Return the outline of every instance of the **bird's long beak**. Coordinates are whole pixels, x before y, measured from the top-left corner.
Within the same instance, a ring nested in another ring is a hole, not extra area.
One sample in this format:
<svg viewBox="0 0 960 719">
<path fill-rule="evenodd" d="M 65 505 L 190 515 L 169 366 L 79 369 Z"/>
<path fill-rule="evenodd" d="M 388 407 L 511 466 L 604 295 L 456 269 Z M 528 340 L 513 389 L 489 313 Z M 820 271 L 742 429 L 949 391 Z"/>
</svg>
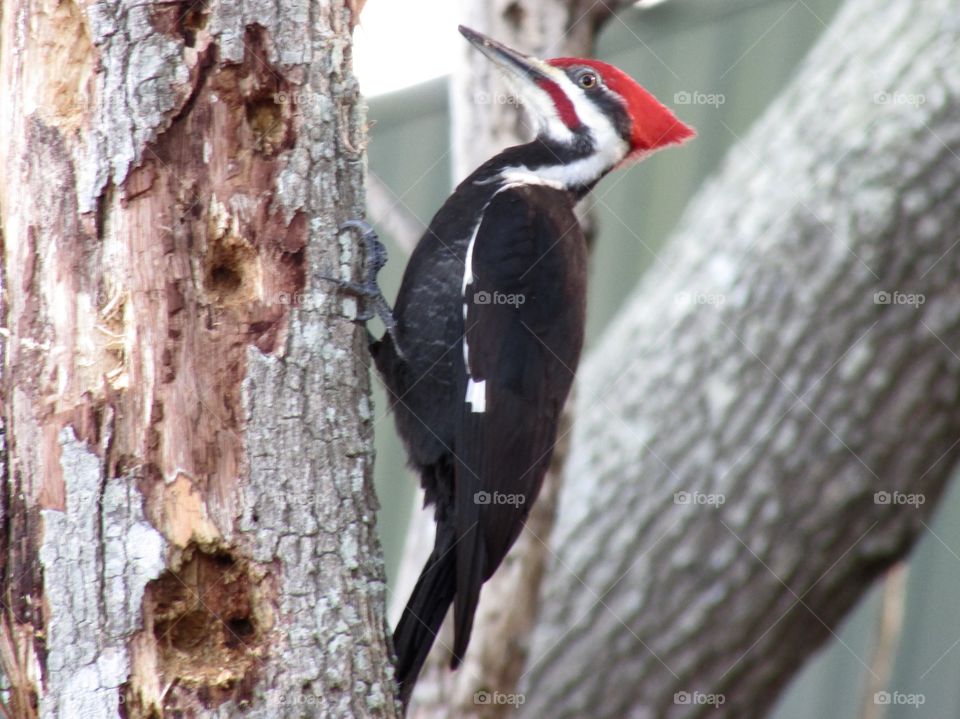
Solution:
<svg viewBox="0 0 960 719">
<path fill-rule="evenodd" d="M 510 76 L 536 84 L 539 79 L 550 79 L 556 71 L 547 63 L 535 57 L 523 54 L 509 47 L 467 27 L 460 25 L 458 29 L 463 36 L 481 52 L 506 72 Z"/>
<path fill-rule="evenodd" d="M 527 115 L 537 127 L 537 135 L 543 135 L 565 143 L 571 141 L 571 135 L 581 127 L 582 121 L 575 108 L 576 98 L 576 88 L 567 77 L 563 70 L 546 61 L 517 51 L 480 33 L 463 26 L 459 26 L 460 33 L 499 68 L 517 100 L 517 104 L 522 105 Z"/>
</svg>

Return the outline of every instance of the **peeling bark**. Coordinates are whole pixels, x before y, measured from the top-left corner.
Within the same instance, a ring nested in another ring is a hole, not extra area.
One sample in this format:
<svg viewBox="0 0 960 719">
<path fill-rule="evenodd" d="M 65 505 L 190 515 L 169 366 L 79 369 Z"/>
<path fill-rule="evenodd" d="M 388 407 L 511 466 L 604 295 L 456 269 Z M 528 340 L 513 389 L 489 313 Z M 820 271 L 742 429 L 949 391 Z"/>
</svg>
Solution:
<svg viewBox="0 0 960 719">
<path fill-rule="evenodd" d="M 7 443 L 3 476 L 3 600 L 7 610 L 0 634 L 0 656 L 19 715 L 72 716 L 299 716 L 395 716 L 383 611 L 384 577 L 374 525 L 370 399 L 361 336 L 347 320 L 356 308 L 318 275 L 358 273 L 361 263 L 354 238 L 336 235 L 338 222 L 360 215 L 366 127 L 349 60 L 354 11 L 344 2 L 140 3 L 22 0 L 4 3 L 0 41 L 0 95 L 16 100 L 0 109 L 0 232 L 3 238 L 4 333 L 3 420 Z"/>
<path fill-rule="evenodd" d="M 960 457 L 960 312 L 960 255 L 956 246 L 960 212 L 960 24 L 951 2 L 849 0 L 789 86 L 690 206 L 655 275 L 647 278 L 581 369 L 575 428 L 552 546 L 557 555 L 544 584 L 543 601 L 525 677 L 522 715 L 533 717 L 760 717 L 801 664 L 829 635 L 875 579 L 914 545 Z"/>
</svg>

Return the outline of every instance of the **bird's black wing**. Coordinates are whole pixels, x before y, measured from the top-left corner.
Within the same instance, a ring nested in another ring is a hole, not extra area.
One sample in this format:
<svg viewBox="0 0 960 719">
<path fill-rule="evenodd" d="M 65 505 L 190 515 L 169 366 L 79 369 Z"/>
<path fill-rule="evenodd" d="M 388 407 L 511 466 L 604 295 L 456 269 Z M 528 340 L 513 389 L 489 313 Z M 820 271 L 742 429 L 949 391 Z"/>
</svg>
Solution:
<svg viewBox="0 0 960 719">
<path fill-rule="evenodd" d="M 568 395 L 582 343 L 585 283 L 585 248 L 581 230 L 573 214 L 569 197 L 561 191 L 537 185 L 523 185 L 499 191 L 489 203 L 468 251 L 464 293 L 464 364 L 459 374 L 459 413 L 454 450 L 456 456 L 454 514 L 456 534 L 456 573 L 454 667 L 461 659 L 467 647 L 481 584 L 492 575 L 519 534 L 538 493 L 551 456 L 563 403 Z"/>
</svg>

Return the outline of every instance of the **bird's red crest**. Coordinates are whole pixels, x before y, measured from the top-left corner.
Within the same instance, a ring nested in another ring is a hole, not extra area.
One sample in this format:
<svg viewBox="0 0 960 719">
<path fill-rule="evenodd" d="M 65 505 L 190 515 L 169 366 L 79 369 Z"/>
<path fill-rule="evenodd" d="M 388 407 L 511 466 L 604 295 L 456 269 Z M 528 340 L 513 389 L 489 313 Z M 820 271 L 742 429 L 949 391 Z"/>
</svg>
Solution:
<svg viewBox="0 0 960 719">
<path fill-rule="evenodd" d="M 650 93 L 628 75 L 616 67 L 604 62 L 590 59 L 570 58 L 556 58 L 548 60 L 549 65 L 562 68 L 573 66 L 588 66 L 596 70 L 607 87 L 622 98 L 632 122 L 631 137 L 631 151 L 628 160 L 671 144 L 679 144 L 691 138 L 696 134 L 694 130 L 682 122 Z"/>
</svg>

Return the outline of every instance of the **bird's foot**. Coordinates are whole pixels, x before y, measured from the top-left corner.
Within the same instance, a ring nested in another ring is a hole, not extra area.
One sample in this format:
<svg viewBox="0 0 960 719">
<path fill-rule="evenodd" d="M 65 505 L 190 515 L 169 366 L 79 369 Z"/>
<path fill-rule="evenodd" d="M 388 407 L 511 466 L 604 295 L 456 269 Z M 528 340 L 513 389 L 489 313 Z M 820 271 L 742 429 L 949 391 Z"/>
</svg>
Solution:
<svg viewBox="0 0 960 719">
<path fill-rule="evenodd" d="M 360 307 L 354 321 L 364 323 L 376 316 L 380 318 L 392 340 L 398 356 L 403 358 L 397 334 L 397 325 L 391 309 L 378 284 L 377 275 L 387 261 L 387 252 L 371 225 L 361 220 L 348 220 L 340 225 L 339 230 L 357 229 L 361 231 L 366 263 L 364 282 L 352 282 L 325 275 L 320 277 L 334 283 L 343 291 L 356 296 L 360 299 Z"/>
</svg>

